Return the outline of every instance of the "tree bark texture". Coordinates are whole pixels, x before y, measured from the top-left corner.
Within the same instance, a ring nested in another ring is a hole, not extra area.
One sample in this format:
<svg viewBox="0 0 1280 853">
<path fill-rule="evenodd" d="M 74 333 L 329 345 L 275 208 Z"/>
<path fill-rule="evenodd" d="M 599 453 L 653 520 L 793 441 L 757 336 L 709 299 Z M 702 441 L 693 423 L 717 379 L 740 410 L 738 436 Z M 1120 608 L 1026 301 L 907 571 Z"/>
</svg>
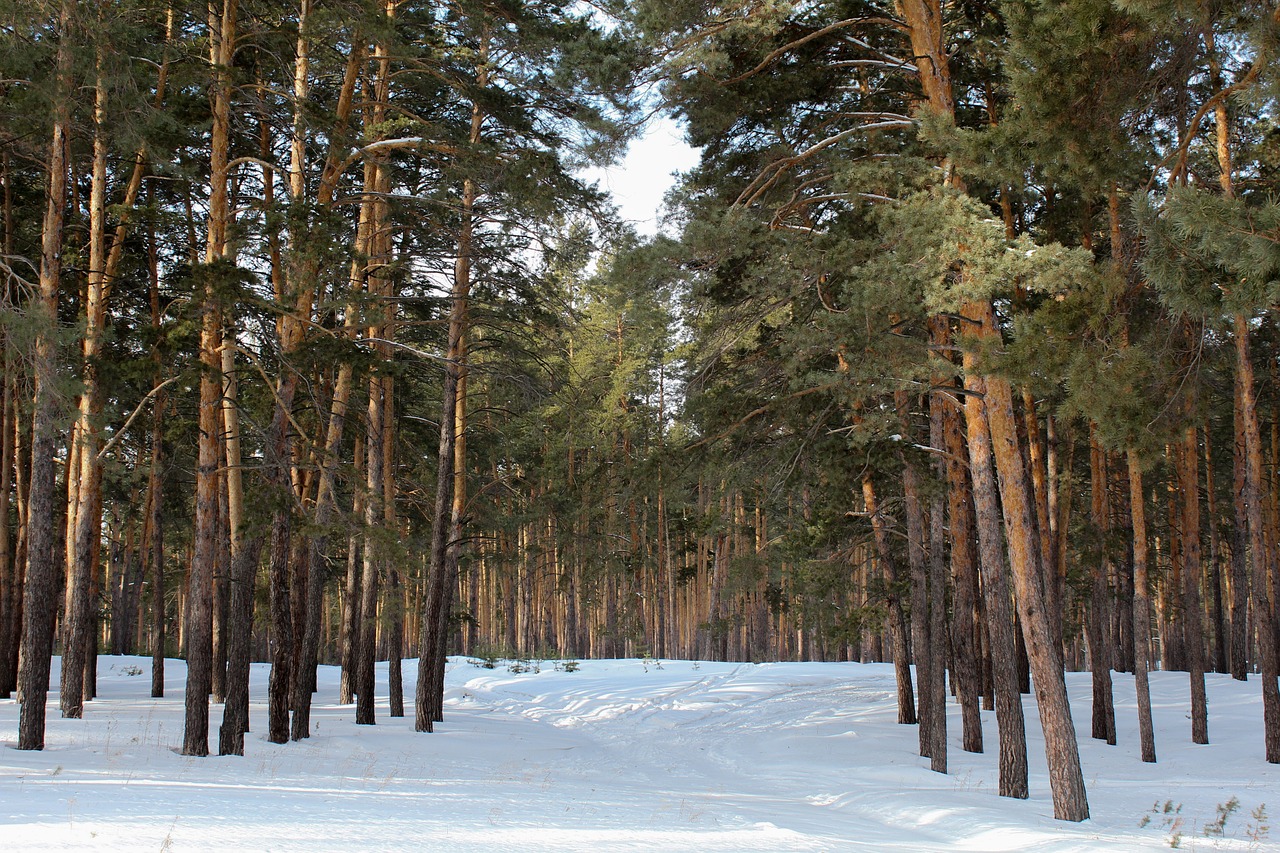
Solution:
<svg viewBox="0 0 1280 853">
<path fill-rule="evenodd" d="M 67 183 L 66 143 L 70 120 L 71 51 L 66 39 L 75 3 L 65 0 L 60 5 L 56 62 L 58 91 L 55 98 L 48 162 L 49 181 L 42 224 L 39 293 L 29 308 L 37 329 L 31 368 L 34 384 L 30 477 L 27 504 L 27 558 L 18 685 L 21 698 L 18 749 L 39 750 L 44 748 L 46 703 L 49 686 L 58 577 L 55 519 L 56 472 L 55 447 L 61 405 L 56 388 L 57 308 L 63 244 L 64 202 Z"/>
<path fill-rule="evenodd" d="M 985 384 L 976 371 L 976 359 L 967 353 L 964 358 L 965 416 L 970 473 L 972 480 L 979 548 L 979 565 L 985 614 L 984 623 L 989 644 L 989 656 L 999 739 L 999 792 L 1001 796 L 1026 799 L 1029 795 L 1024 713 L 1018 683 L 1012 599 L 1005 571 L 1000 528 L 1000 513 L 997 482 L 992 455 L 992 444 L 984 406 Z"/>
<path fill-rule="evenodd" d="M 1088 818 L 1088 804 L 1066 689 L 1060 650 L 1054 647 L 1048 616 L 1045 611 L 1039 562 L 1040 554 L 1030 488 L 1018 443 L 1011 388 L 1007 379 L 993 375 L 983 376 L 986 387 L 985 407 L 999 482 L 1017 608 L 1021 619 L 1042 724 L 1056 819 L 1078 822 Z M 978 320 L 980 337 L 987 341 L 999 341 L 991 302 L 966 304 L 964 316 Z"/>
</svg>

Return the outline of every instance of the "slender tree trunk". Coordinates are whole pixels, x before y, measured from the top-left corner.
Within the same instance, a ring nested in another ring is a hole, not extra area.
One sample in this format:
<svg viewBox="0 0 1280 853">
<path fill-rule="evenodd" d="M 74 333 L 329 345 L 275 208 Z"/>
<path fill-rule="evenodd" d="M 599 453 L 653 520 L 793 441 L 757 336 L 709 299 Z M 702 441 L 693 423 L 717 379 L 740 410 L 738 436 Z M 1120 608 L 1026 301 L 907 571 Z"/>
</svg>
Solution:
<svg viewBox="0 0 1280 853">
<path fill-rule="evenodd" d="M 227 693 L 224 700 L 224 716 L 219 732 L 219 755 L 244 755 L 244 734 L 250 730 L 248 685 L 251 657 L 251 632 L 253 620 L 255 577 L 265 541 L 265 531 L 259 530 L 242 542 L 233 552 L 229 577 L 230 585 L 228 603 L 230 629 L 227 646 Z"/>
<path fill-rule="evenodd" d="M 382 503 L 383 454 L 382 435 L 384 422 L 381 378 L 376 375 L 370 378 L 366 423 L 366 472 L 364 517 L 366 528 L 361 577 L 360 619 L 355 674 L 356 724 L 375 725 L 374 698 L 374 665 L 376 657 L 378 586 L 383 546 L 369 535 L 382 527 L 383 516 Z M 370 337 L 378 337 L 375 327 Z M 377 287 L 371 278 L 371 290 Z"/>
<path fill-rule="evenodd" d="M 27 565 L 24 594 L 23 623 L 18 684 L 21 697 L 18 749 L 43 750 L 58 579 L 55 521 L 56 466 L 55 453 L 60 408 L 57 389 L 57 313 L 67 176 L 66 145 L 71 115 L 71 54 L 68 31 L 75 4 L 70 0 L 63 0 L 60 6 L 56 62 L 57 80 L 51 140 L 48 148 L 49 180 L 42 230 L 39 293 L 32 299 L 29 312 L 37 330 L 31 368 L 34 381 L 30 478 L 27 505 Z"/>
<path fill-rule="evenodd" d="M 928 612 L 928 556 L 925 546 L 925 530 L 923 508 L 920 501 L 921 477 L 914 461 L 903 458 L 903 483 L 907 537 L 907 550 L 911 589 L 911 659 L 915 665 L 919 750 L 922 757 L 929 757 L 933 739 L 934 712 L 931 671 L 933 659 Z M 908 397 L 903 391 L 895 395 L 902 430 L 908 437 L 911 433 Z"/>
<path fill-rule="evenodd" d="M 1207 504 L 1209 544 L 1210 549 L 1208 579 L 1210 583 L 1213 661 L 1214 672 L 1229 673 L 1227 661 L 1226 630 L 1223 602 L 1221 552 L 1218 528 L 1218 517 L 1213 468 L 1212 439 L 1207 425 L 1203 428 L 1204 436 L 1205 489 Z"/>
<path fill-rule="evenodd" d="M 20 428 L 17 408 L 15 404 L 17 367 L 4 332 L 0 332 L 0 345 L 5 349 L 2 355 L 4 374 L 0 390 L 0 409 L 4 415 L 0 419 L 0 589 L 3 593 L 2 617 L 0 621 L 0 698 L 9 698 L 17 685 L 17 650 L 21 620 L 18 613 L 21 599 L 21 572 L 15 554 L 15 543 L 9 523 L 16 457 L 16 434 Z"/>
<path fill-rule="evenodd" d="M 1133 533 L 1134 587 L 1134 632 L 1135 642 L 1134 671 L 1137 699 L 1142 760 L 1149 763 L 1156 761 L 1148 671 L 1152 657 L 1151 642 L 1147 531 L 1145 515 L 1145 497 L 1140 459 L 1136 450 L 1130 449 L 1127 454 L 1131 514 Z"/>
<path fill-rule="evenodd" d="M 1192 741 L 1197 744 L 1208 744 L 1207 717 L 1201 609 L 1200 578 L 1203 573 L 1201 563 L 1198 465 L 1199 453 L 1196 427 L 1192 425 L 1187 428 L 1178 458 L 1178 478 L 1181 482 L 1183 506 L 1184 558 L 1183 620 L 1186 630 L 1186 652 L 1190 681 L 1192 729 Z"/>
<path fill-rule="evenodd" d="M 347 566 L 343 617 L 344 625 L 344 642 L 341 652 L 342 671 L 339 700 L 340 704 L 353 704 L 355 696 L 360 637 L 360 623 L 363 594 L 361 587 L 363 562 L 362 553 L 362 538 L 353 531 L 347 538 Z M 358 484 L 363 481 L 366 455 L 360 451 L 361 439 L 357 437 L 355 444 L 354 482 Z M 357 486 L 353 491 L 352 518 L 363 518 L 364 504 L 363 489 Z"/>
<path fill-rule="evenodd" d="M 478 186 L 468 177 L 462 186 L 461 230 L 459 235 L 450 304 L 446 362 L 444 368 L 435 504 L 433 510 L 428 585 L 422 617 L 418 681 L 415 704 L 415 730 L 431 733 L 434 723 L 443 719 L 443 683 L 449 613 L 458 573 L 458 554 L 464 521 L 466 461 L 465 446 L 466 407 L 465 402 L 468 347 L 468 304 L 472 281 L 475 217 Z M 477 59 L 476 85 L 482 89 L 488 86 L 488 33 L 484 33 Z M 469 142 L 473 146 L 480 143 L 486 115 L 479 103 L 472 104 Z"/>
<path fill-rule="evenodd" d="M 1253 599 L 1256 617 L 1264 716 L 1265 753 L 1268 763 L 1280 763 L 1280 686 L 1277 682 L 1277 659 L 1273 612 L 1268 583 L 1269 555 L 1265 540 L 1261 487 L 1263 479 L 1260 429 L 1258 424 L 1253 367 L 1249 350 L 1249 328 L 1247 319 L 1242 313 L 1234 316 L 1235 345 L 1245 443 L 1245 491 L 1244 500 L 1248 515 L 1252 572 Z"/>
<path fill-rule="evenodd" d="M 18 615 L 20 570 L 14 555 L 14 542 L 9 523 L 12 491 L 14 483 L 15 446 L 19 418 L 16 403 L 18 367 L 7 330 L 0 330 L 0 367 L 3 371 L 0 381 L 0 698 L 9 698 L 17 685 L 16 670 L 20 623 Z M 12 179 L 8 151 L 0 153 L 0 186 L 2 190 L 0 225 L 3 229 L 0 247 L 6 257 L 13 255 L 13 240 Z M 13 282 L 6 282 L 0 291 L 11 305 L 16 302 L 16 288 Z"/>
<path fill-rule="evenodd" d="M 227 471 L 224 463 L 219 479 L 217 546 L 211 581 L 211 703 L 224 704 L 226 692 L 226 680 L 228 627 L 228 586 L 232 563 L 229 520 Z M 226 436 L 225 405 L 219 407 L 219 427 L 221 458 L 225 461 Z M 225 368 L 227 347 L 223 346 L 222 362 Z M 224 341 L 229 330 L 224 329 Z"/>
<path fill-rule="evenodd" d="M 387 636 L 388 652 L 389 717 L 404 717 L 402 662 L 404 641 L 404 616 L 405 594 L 397 567 L 389 564 L 387 568 L 389 590 L 385 606 L 390 611 Z M 382 379 L 384 396 L 383 453 L 383 520 L 386 530 L 394 532 L 399 529 L 396 510 L 395 437 L 394 383 L 392 377 L 386 375 Z M 394 335 L 390 316 L 393 312 L 388 302 L 387 314 L 388 318 L 385 335 L 391 339 Z"/>
<path fill-rule="evenodd" d="M 222 327 L 215 292 L 215 264 L 228 260 L 228 236 L 231 215 L 228 191 L 229 171 L 231 86 L 230 73 L 235 52 L 237 0 L 223 0 L 220 14 L 214 5 L 209 6 L 210 58 L 214 70 L 211 91 L 213 126 L 211 133 L 211 191 L 210 195 L 200 355 L 203 368 L 200 385 L 198 458 L 194 547 L 189 576 L 189 618 L 185 630 L 188 665 L 183 755 L 204 756 L 208 754 L 209 703 L 212 669 L 212 573 L 217 545 L 219 446 L 218 427 L 222 391 L 221 368 Z"/>
<path fill-rule="evenodd" d="M 1169 572 L 1167 582 L 1161 585 L 1163 620 L 1160 630 L 1163 642 L 1163 665 L 1165 670 L 1186 670 L 1184 627 L 1180 610 L 1185 567 L 1184 548 L 1183 514 L 1176 477 L 1168 479 L 1166 490 L 1169 554 Z M 1176 472 L 1180 446 L 1165 445 L 1165 460 L 1169 468 Z"/>
<path fill-rule="evenodd" d="M 1231 609 L 1231 646 L 1230 663 L 1233 680 L 1246 681 L 1249 668 L 1249 579 L 1247 553 L 1252 541 L 1249 532 L 1250 515 L 1246 497 L 1248 469 L 1245 430 L 1244 397 L 1241 373 L 1237 369 L 1234 382 L 1233 502 L 1234 521 L 1232 544 L 1231 573 L 1232 602 Z"/>
<path fill-rule="evenodd" d="M 952 629 L 957 693 L 962 707 L 963 733 L 963 747 L 965 751 L 979 753 L 983 751 L 983 737 L 980 712 L 981 678 L 978 667 L 978 592 L 977 555 L 975 545 L 977 535 L 972 493 L 965 465 L 966 450 L 960 413 L 947 408 L 943 415 L 951 538 L 951 568 L 953 583 L 953 614 Z"/>
<path fill-rule="evenodd" d="M 85 332 L 82 344 L 82 371 L 84 384 L 69 464 L 79 470 L 68 503 L 69 529 L 73 530 L 69 545 L 60 702 L 63 718 L 81 718 L 83 713 L 85 670 L 90 644 L 97 640 L 92 636 L 91 563 L 101 531 L 100 507 L 101 467 L 98 457 L 101 442 L 96 424 L 102 408 L 102 392 L 96 367 L 101 351 L 105 319 L 104 281 L 106 258 L 106 207 L 107 151 L 105 120 L 107 105 L 107 89 L 102 67 L 102 47 L 98 47 L 94 107 L 94 133 L 91 178 L 89 236 L 89 267 L 84 311 Z"/>
<path fill-rule="evenodd" d="M 1057 475 L 1048 471 L 1050 460 L 1045 437 L 1041 435 L 1034 397 L 1029 389 L 1024 388 L 1021 393 L 1028 440 L 1028 459 L 1034 496 L 1037 525 L 1041 547 L 1041 563 L 1044 574 L 1045 603 L 1055 644 L 1061 654 L 1064 630 L 1064 608 L 1061 596 L 1062 588 L 1057 579 L 1057 547 L 1056 526 L 1053 522 L 1051 503 L 1056 504 L 1056 499 L 1051 501 L 1049 480 Z"/>
<path fill-rule="evenodd" d="M 357 661 L 360 638 L 360 615 L 362 604 L 360 538 L 353 535 L 348 538 L 347 569 L 345 583 L 339 700 L 340 704 L 351 704 L 354 700 Z M 370 250 L 370 234 L 374 220 L 372 195 L 375 191 L 376 173 L 372 162 L 366 162 L 364 169 L 365 198 L 361 203 L 355 243 L 355 257 L 352 261 L 349 284 L 352 293 L 356 293 L 365 282 Z M 335 390 L 330 421 L 330 436 L 335 425 L 333 419 L 341 406 L 344 425 L 352 380 L 352 367 L 349 362 L 342 364 Z M 354 491 L 352 514 L 357 518 L 363 517 L 363 491 L 357 487 Z M 347 309 L 347 335 L 355 337 L 356 304 L 350 303 Z M 357 450 L 355 479 L 358 483 L 364 474 L 364 455 Z M 318 494 L 316 506 L 317 519 L 330 513 Z M 321 489 L 325 489 L 325 475 L 322 470 Z"/>
<path fill-rule="evenodd" d="M 933 498 L 930 513 L 929 606 L 929 626 L 931 663 L 927 688 L 932 695 L 930 705 L 934 713 L 930 728 L 930 749 L 931 770 L 940 773 L 947 773 L 947 699 L 945 678 L 948 646 L 945 617 L 947 607 L 946 578 L 948 572 L 946 548 L 946 495 L 939 489 Z M 946 402 L 937 393 L 930 395 L 930 445 L 940 450 L 945 444 L 944 408 Z M 946 464 L 939 454 L 935 463 L 935 473 L 938 483 L 946 482 Z M 939 324 L 945 329 L 945 320 Z M 935 384 L 943 382 L 940 376 Z"/>
<path fill-rule="evenodd" d="M 917 723 L 908 654 L 908 641 L 900 595 L 901 583 L 900 572 L 894 559 L 889 541 L 887 524 L 881 514 L 873 482 L 869 473 L 864 473 L 862 479 L 862 490 L 865 510 L 871 523 L 878 558 L 887 576 L 887 598 L 889 629 L 894 652 L 894 660 L 898 702 L 898 724 L 912 724 Z"/>
<path fill-rule="evenodd" d="M 349 360 L 340 365 L 334 388 L 319 475 L 313 521 L 318 533 L 309 539 L 310 552 L 306 594 L 308 599 L 306 631 L 303 640 L 300 669 L 303 673 L 314 672 L 318 661 L 323 593 L 327 573 L 327 529 L 335 509 L 336 477 L 349 402 L 353 384 L 353 365 Z M 295 681 L 294 710 L 291 733 L 294 740 L 308 737 L 312 691 L 300 678 Z M 350 339 L 356 331 L 356 309 L 354 304 L 348 306 L 343 330 Z M 344 645 L 343 654 L 344 674 L 349 667 L 348 650 Z M 357 593 L 348 590 L 348 610 L 355 612 L 350 600 Z M 355 577 L 355 572 L 349 572 L 349 578 Z M 350 703 L 349 695 L 343 703 Z M 349 629 L 346 637 L 352 637 Z"/>
<path fill-rule="evenodd" d="M 223 383 L 222 415 L 225 434 L 226 482 L 230 563 L 227 584 L 224 690 L 223 696 L 224 716 L 219 735 L 219 755 L 243 755 L 243 734 L 249 730 L 249 680 L 257 569 L 266 533 L 259 524 L 246 540 L 244 529 L 245 522 L 237 381 L 233 340 L 225 343 L 221 353 Z"/>
<path fill-rule="evenodd" d="M 167 403 L 163 390 L 163 359 L 158 344 L 152 349 L 153 391 L 150 460 L 146 501 L 147 515 L 144 524 L 143 548 L 149 565 L 152 602 L 152 698 L 161 698 L 164 694 L 166 623 L 165 577 L 163 543 L 163 441 L 164 413 Z M 150 313 L 153 334 L 159 339 L 161 324 L 158 247 L 154 223 L 148 228 L 148 266 Z"/>
<path fill-rule="evenodd" d="M 1100 547 L 1098 558 L 1090 568 L 1091 586 L 1091 598 L 1086 624 L 1090 656 L 1093 694 L 1092 711 L 1092 736 L 1113 746 L 1116 742 L 1115 714 L 1111 674 L 1114 651 L 1110 642 L 1108 607 L 1110 597 L 1107 583 L 1110 567 L 1106 549 L 1110 531 L 1107 489 L 1106 455 L 1096 435 L 1096 425 L 1090 424 L 1090 456 L 1092 504 L 1092 521 Z"/>
<path fill-rule="evenodd" d="M 29 425 L 24 422 L 17 398 L 18 390 L 14 388 L 15 415 L 13 427 L 14 455 L 14 507 L 17 523 L 13 553 L 15 582 L 14 595 L 15 603 L 10 626 L 11 632 L 10 658 L 8 664 L 16 695 L 20 701 L 19 680 L 19 652 L 22 640 L 21 635 L 25 623 L 24 608 L 26 577 L 26 569 L 28 561 L 28 532 L 31 455 L 29 451 Z"/>
</svg>

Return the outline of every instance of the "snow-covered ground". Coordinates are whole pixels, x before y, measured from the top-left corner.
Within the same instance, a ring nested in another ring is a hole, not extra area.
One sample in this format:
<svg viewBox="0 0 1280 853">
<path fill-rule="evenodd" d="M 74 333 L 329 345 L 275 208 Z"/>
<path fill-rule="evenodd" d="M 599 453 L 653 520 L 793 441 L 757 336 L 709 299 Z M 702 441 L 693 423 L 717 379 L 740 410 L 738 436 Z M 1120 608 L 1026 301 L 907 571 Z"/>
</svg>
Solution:
<svg viewBox="0 0 1280 853">
<path fill-rule="evenodd" d="M 1079 825 L 1054 822 L 1033 699 L 1027 697 L 1032 798 L 1022 802 L 997 797 L 994 715 L 983 712 L 987 754 L 966 754 L 959 749 L 959 708 L 949 708 L 950 775 L 933 774 L 916 754 L 916 728 L 896 725 L 893 674 L 889 665 L 782 663 L 761 665 L 627 660 L 581 662 L 576 672 L 542 662 L 540 671 L 511 672 L 504 662 L 491 670 L 457 657 L 448 666 L 446 722 L 433 734 L 416 734 L 409 719 L 386 717 L 386 665 L 378 668 L 378 725 L 357 727 L 353 707 L 336 705 L 337 670 L 324 666 L 309 741 L 275 746 L 264 741 L 266 665 L 254 665 L 252 723 L 244 757 L 191 758 L 180 755 L 184 665 L 168 661 L 166 699 L 149 699 L 149 659 L 99 657 L 99 695 L 80 720 L 61 720 L 52 695 L 45 751 L 16 751 L 17 705 L 0 700 L 0 850 L 286 850 L 581 851 L 1042 850 L 1280 850 L 1280 825 L 1270 830 L 1268 814 L 1280 814 L 1280 769 L 1264 763 L 1259 685 L 1209 675 L 1210 746 L 1191 745 L 1187 679 L 1181 673 L 1153 673 L 1158 765 L 1139 761 L 1132 679 L 1117 675 L 1118 747 L 1089 739 L 1089 674 L 1068 675 L 1093 818 Z M 1237 801 L 1221 835 L 1211 834 L 1220 807 Z M 417 669 L 405 664 L 405 691 L 411 695 Z M 214 705 L 210 718 L 213 746 L 222 708 Z"/>
</svg>

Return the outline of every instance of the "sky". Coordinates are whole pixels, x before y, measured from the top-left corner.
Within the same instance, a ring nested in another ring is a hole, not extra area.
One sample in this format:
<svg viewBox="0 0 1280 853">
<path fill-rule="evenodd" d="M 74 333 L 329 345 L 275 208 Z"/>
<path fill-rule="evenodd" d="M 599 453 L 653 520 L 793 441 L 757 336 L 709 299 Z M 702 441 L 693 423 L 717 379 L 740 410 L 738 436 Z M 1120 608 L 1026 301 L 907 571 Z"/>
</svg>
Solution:
<svg viewBox="0 0 1280 853">
<path fill-rule="evenodd" d="M 587 179 L 598 181 L 601 188 L 612 193 L 624 219 L 631 221 L 641 235 L 653 235 L 659 230 L 658 223 L 664 195 L 673 185 L 676 173 L 687 171 L 697 164 L 699 153 L 684 141 L 682 128 L 670 118 L 660 117 L 651 122 L 643 135 L 631 143 L 622 163 L 608 169 L 591 169 L 586 172 Z"/>
</svg>

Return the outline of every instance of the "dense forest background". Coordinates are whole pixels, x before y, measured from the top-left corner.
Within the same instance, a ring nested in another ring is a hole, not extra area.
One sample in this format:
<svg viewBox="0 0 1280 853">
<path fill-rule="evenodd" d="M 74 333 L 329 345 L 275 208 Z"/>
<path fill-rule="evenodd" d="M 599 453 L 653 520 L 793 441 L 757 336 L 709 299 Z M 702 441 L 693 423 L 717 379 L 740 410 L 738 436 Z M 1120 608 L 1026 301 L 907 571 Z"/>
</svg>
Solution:
<svg viewBox="0 0 1280 853">
<path fill-rule="evenodd" d="M 1268 3 L 1161 0 L 566 2 L 362 0 L 5 0 L 0 3 L 0 139 L 3 380 L 0 471 L 0 696 L 21 692 L 21 748 L 41 748 L 51 654 L 62 654 L 61 713 L 87 714 L 97 653 L 152 653 L 160 692 L 165 655 L 188 659 L 186 754 L 208 754 L 210 698 L 223 706 L 218 751 L 243 752 L 249 661 L 271 661 L 269 738 L 305 738 L 317 662 L 343 665 L 342 699 L 374 723 L 373 660 L 392 660 L 391 715 L 404 715 L 399 659 L 419 657 L 415 728 L 441 721 L 444 654 L 896 661 L 902 722 L 920 722 L 921 752 L 945 773 L 948 687 L 964 708 L 964 749 L 982 750 L 980 706 L 997 709 L 1002 795 L 1027 796 L 1021 693 L 1035 686 L 1059 818 L 1088 816 L 1062 671 L 1094 672 L 1094 736 L 1115 742 L 1111 672 L 1134 673 L 1141 707 L 1150 667 L 1189 672 L 1193 740 L 1206 742 L 1205 670 L 1262 682 L 1266 760 L 1280 762 L 1276 608 L 1280 543 L 1280 221 L 1276 108 L 1280 9 Z M 679 116 L 703 158 L 671 194 L 667 236 L 640 239 L 581 176 L 588 165 L 609 162 L 656 111 Z M 1145 699 L 1142 757 L 1157 758 Z"/>
</svg>

